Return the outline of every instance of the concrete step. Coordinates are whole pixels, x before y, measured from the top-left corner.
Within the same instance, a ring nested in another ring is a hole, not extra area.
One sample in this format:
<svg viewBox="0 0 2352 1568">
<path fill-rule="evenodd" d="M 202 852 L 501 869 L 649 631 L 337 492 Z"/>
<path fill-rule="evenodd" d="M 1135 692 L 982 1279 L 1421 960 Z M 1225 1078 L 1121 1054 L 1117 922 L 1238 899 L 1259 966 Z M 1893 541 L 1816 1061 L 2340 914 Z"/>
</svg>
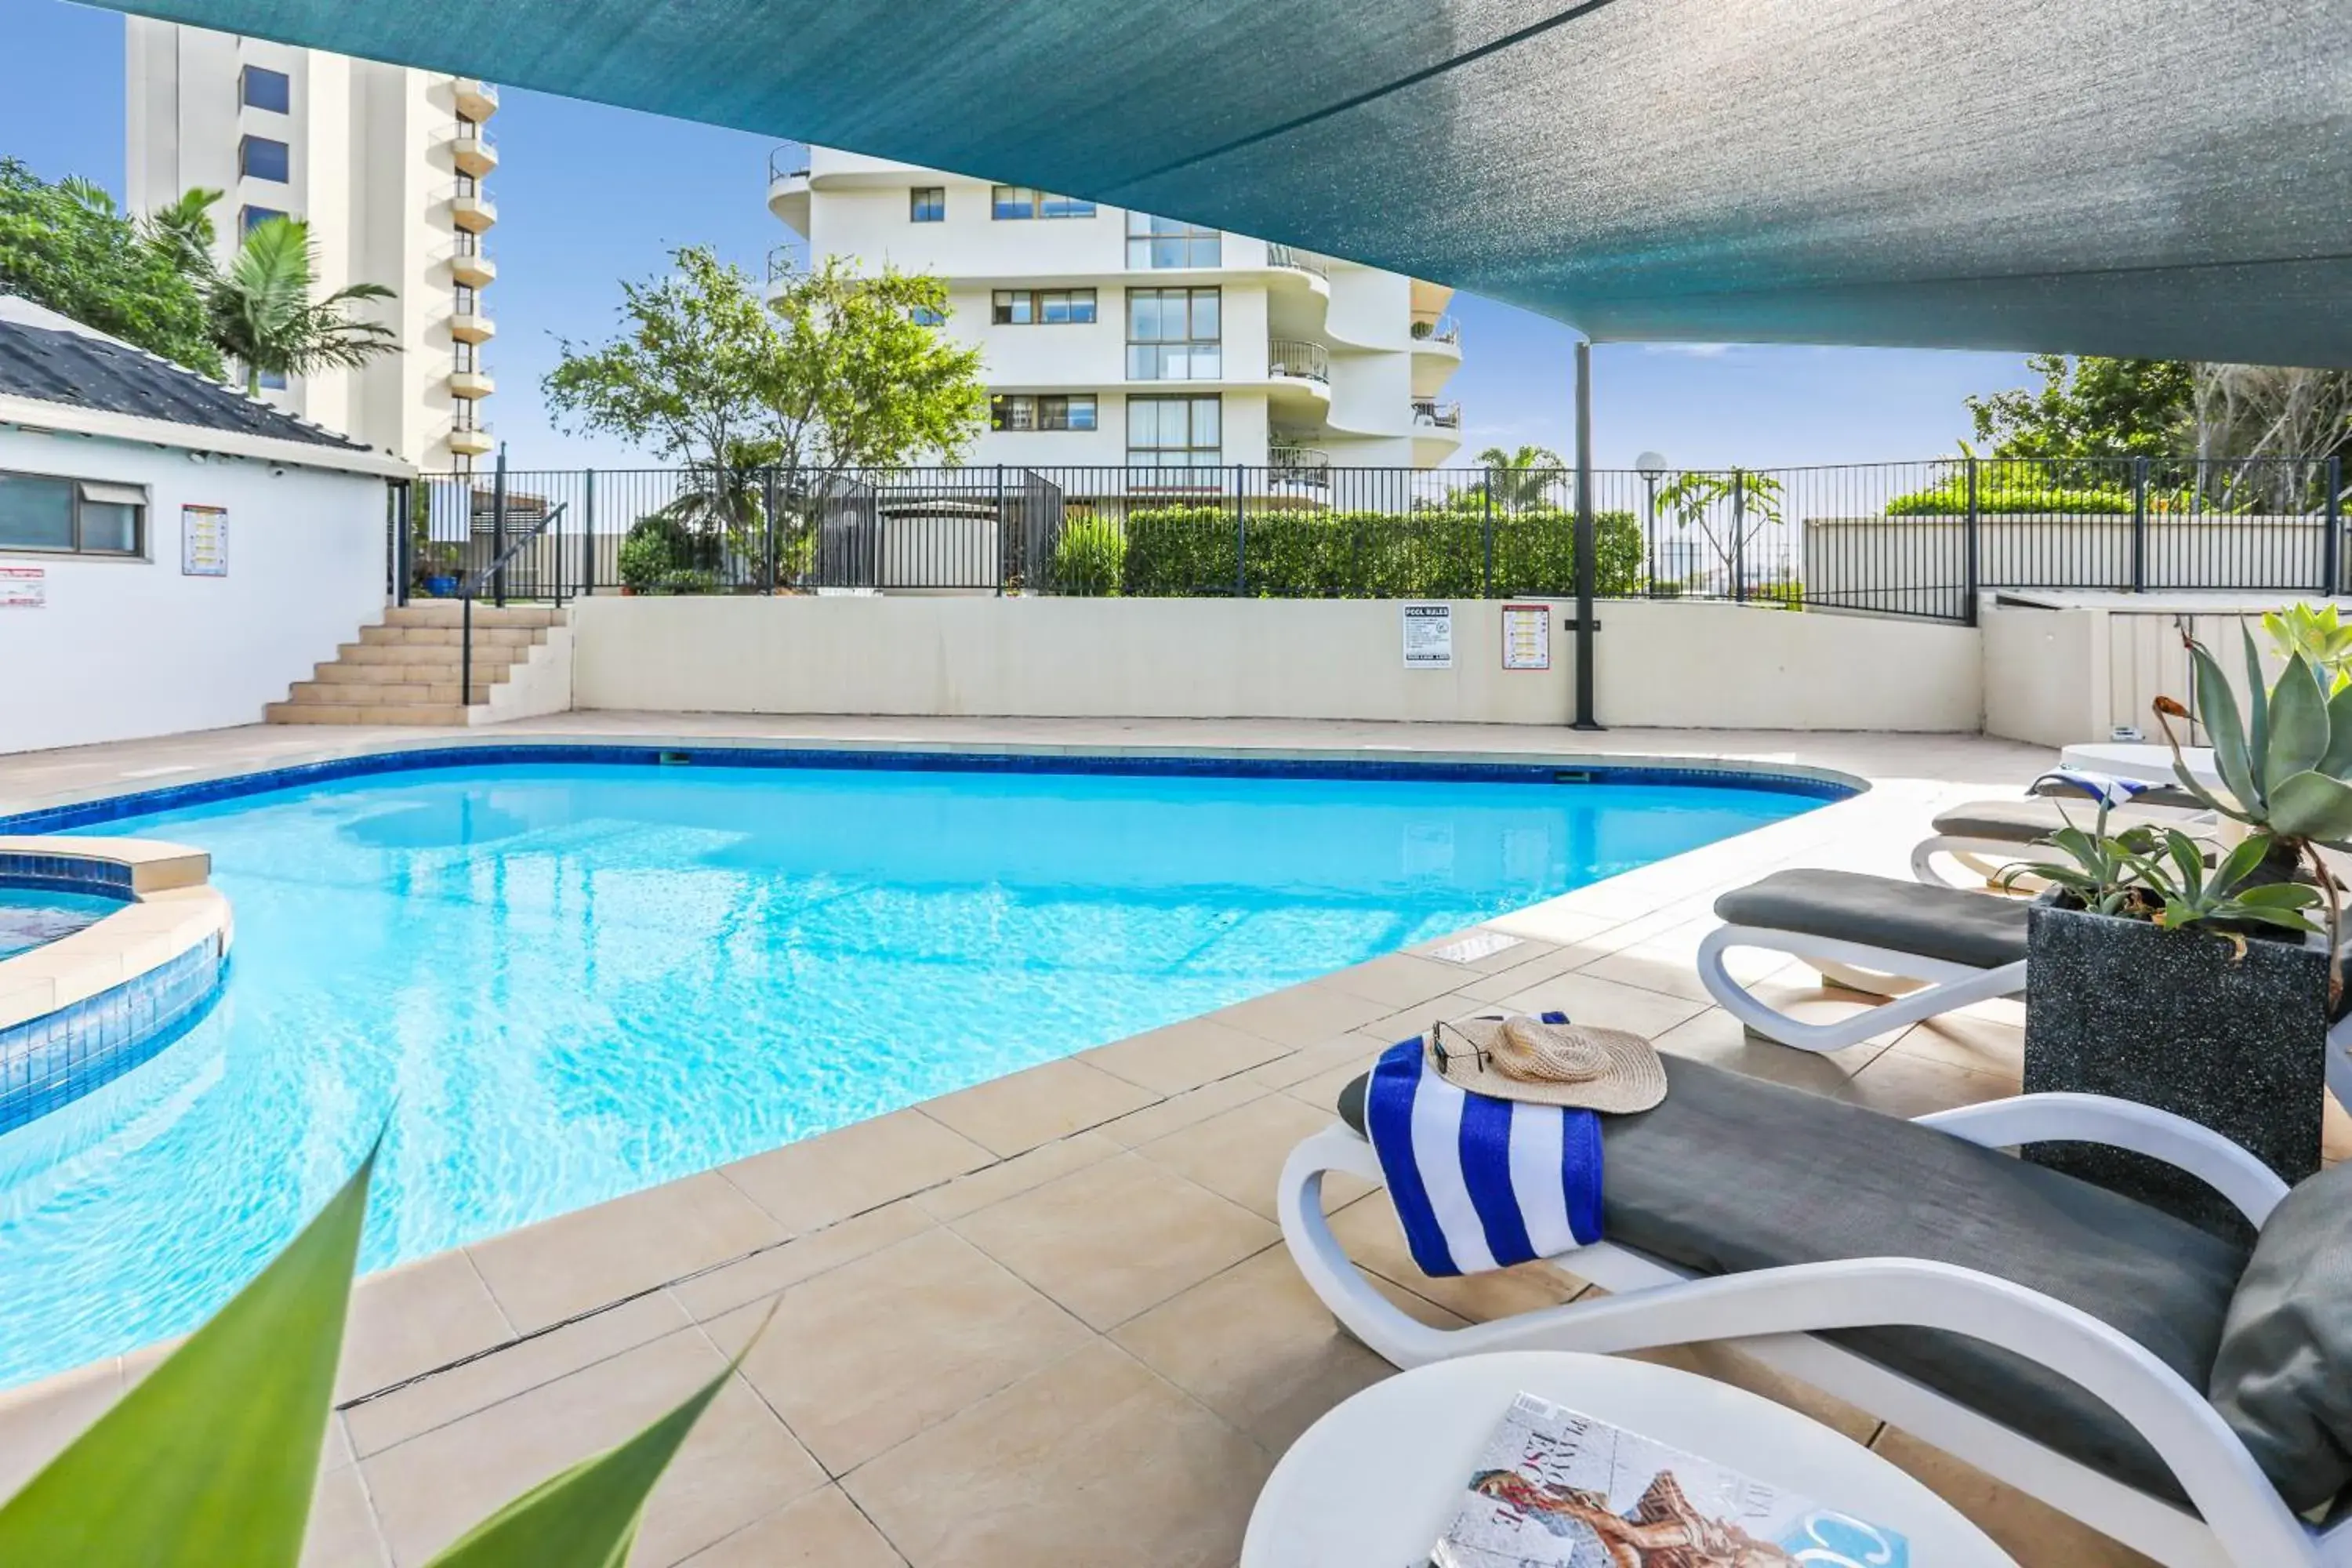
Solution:
<svg viewBox="0 0 2352 1568">
<path fill-rule="evenodd" d="M 436 705 L 337 705 L 287 702 L 268 704 L 265 712 L 266 722 L 288 724 L 427 726 L 462 726 L 469 722 L 467 709 L 454 703 Z"/>
<path fill-rule="evenodd" d="M 291 683 L 289 701 L 300 705 L 352 706 L 356 705 L 400 706 L 454 704 L 458 700 L 459 682 L 454 670 L 446 682 L 418 682 L 395 684 L 359 685 L 314 680 Z M 472 688 L 474 703 L 488 703 L 491 683 L 477 681 Z"/>
<path fill-rule="evenodd" d="M 456 685 L 464 672 L 457 658 L 394 664 L 367 662 L 348 664 L 340 662 L 320 663 L 313 668 L 315 682 L 346 688 L 371 689 L 389 685 L 434 684 Z M 497 684 L 509 677 L 512 667 L 506 663 L 494 664 L 477 658 L 470 675 L 477 685 Z"/>
<path fill-rule="evenodd" d="M 422 665 L 436 667 L 444 665 L 455 672 L 460 651 L 456 642 L 425 645 L 404 640 L 387 643 L 347 643 L 340 646 L 334 666 L 320 665 L 321 669 L 331 668 L 392 667 Z M 478 672 L 487 669 L 503 671 L 510 665 L 528 658 L 532 643 L 488 643 L 477 637 L 472 658 Z"/>
<path fill-rule="evenodd" d="M 379 646 L 460 647 L 465 637 L 457 625 L 386 625 L 362 627 L 362 642 Z M 545 628 L 484 625 L 478 622 L 473 629 L 473 644 L 478 652 L 488 645 L 526 647 L 545 640 Z"/>
<path fill-rule="evenodd" d="M 563 623 L 567 612 L 560 607 L 549 605 L 509 605 L 503 608 L 478 600 L 473 608 L 473 621 L 478 629 L 486 626 L 539 628 Z M 386 624 L 403 626 L 457 626 L 463 618 L 463 605 L 456 600 L 419 601 L 386 610 Z"/>
</svg>

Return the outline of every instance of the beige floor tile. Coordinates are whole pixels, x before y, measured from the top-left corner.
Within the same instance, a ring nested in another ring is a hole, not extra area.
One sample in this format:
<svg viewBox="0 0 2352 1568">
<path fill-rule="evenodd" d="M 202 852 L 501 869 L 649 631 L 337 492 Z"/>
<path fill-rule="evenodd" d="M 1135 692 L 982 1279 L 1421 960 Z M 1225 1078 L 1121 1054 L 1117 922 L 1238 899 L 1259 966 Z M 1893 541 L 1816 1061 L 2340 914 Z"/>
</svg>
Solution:
<svg viewBox="0 0 2352 1568">
<path fill-rule="evenodd" d="M 1028 1373 L 1070 1352 L 1091 1337 L 1084 1326 L 995 1261 L 948 1230 L 935 1229 L 795 1286 L 781 1296 L 766 1331 L 744 1363 L 743 1373 L 828 1469 L 836 1476 Z M 754 1303 L 710 1324 L 712 1339 L 731 1353 L 766 1317 L 767 1307 Z"/>
<path fill-rule="evenodd" d="M 1283 1089 L 1345 1068 L 1349 1069 L 1349 1075 L 1367 1069 L 1393 1039 L 1366 1033 L 1353 1032 L 1301 1049 L 1252 1071 L 1248 1079 L 1270 1089 Z"/>
<path fill-rule="evenodd" d="M 1822 1094 L 1834 1094 L 1888 1047 L 1866 1043 L 1832 1053 L 1811 1052 L 1779 1044 L 1748 1032 L 1738 1019 L 1719 1008 L 1712 1008 L 1687 1022 L 1654 1037 L 1654 1044 L 1663 1052 L 1706 1062 L 1716 1067 Z"/>
<path fill-rule="evenodd" d="M 1703 1011 L 1706 1004 L 1593 977 L 1581 971 L 1552 977 L 1502 1000 L 1499 1005 L 1507 1011 L 1538 1014 L 1549 1010 L 1564 1011 L 1572 1022 L 1627 1030 L 1654 1038 Z"/>
<path fill-rule="evenodd" d="M 1123 1144 L 1108 1132 L 1120 1123 L 1116 1122 L 1038 1147 L 1022 1154 L 995 1163 L 918 1195 L 913 1201 L 934 1218 L 946 1219 L 961 1215 L 1120 1153 Z M 1135 1115 L 1150 1116 L 1150 1109 Z"/>
<path fill-rule="evenodd" d="M 1375 1193 L 1344 1207 L 1330 1216 L 1333 1234 L 1357 1266 L 1470 1321 L 1487 1321 L 1573 1300 L 1589 1283 L 1549 1263 L 1535 1262 L 1480 1274 L 1444 1278 L 1426 1277 L 1413 1263 L 1395 1214 L 1384 1193 Z"/>
<path fill-rule="evenodd" d="M 1113 1340 L 1277 1456 L 1332 1406 L 1397 1370 L 1344 1331 L 1305 1281 L 1286 1249 L 1268 1249 L 1156 1307 L 1113 1331 Z M 1397 1287 L 1375 1281 L 1387 1296 L 1418 1320 L 1444 1329 L 1461 1326 L 1462 1319 Z"/>
<path fill-rule="evenodd" d="M 1160 1097 L 1149 1089 L 1077 1060 L 1065 1058 L 996 1079 L 927 1103 L 927 1113 L 1001 1157 L 1008 1157 L 1096 1126 L 1150 1104 Z"/>
<path fill-rule="evenodd" d="M 337 1387 L 338 1401 L 346 1401 L 473 1354 L 512 1338 L 515 1331 L 463 1250 L 452 1250 L 362 1278 L 353 1290 Z"/>
<path fill-rule="evenodd" d="M 1253 1072 L 1208 1083 L 1102 1125 L 1096 1132 L 1122 1146 L 1133 1147 L 1259 1098 L 1271 1091 Z M 1269 1062 L 1264 1071 L 1294 1058 L 1296 1054 Z"/>
<path fill-rule="evenodd" d="M 2023 1568 L 2157 1568 L 2151 1560 L 1894 1427 L 1886 1427 L 1873 1445 L 1874 1451 L 1937 1492 L 1990 1536 Z"/>
<path fill-rule="evenodd" d="M 1087 1323 L 1106 1330 L 1276 1241 L 1279 1233 L 1267 1222 L 1139 1155 L 1129 1152 L 953 1221 L 963 1236 Z"/>
<path fill-rule="evenodd" d="M 1689 931 L 1711 930 L 1721 922 L 1711 920 L 1678 927 L 1664 935 L 1601 957 L 1578 971 L 1583 974 L 1711 1005 L 1713 1000 L 1696 968 L 1696 942 L 1686 938 Z M 1727 971 L 1742 984 L 1753 985 L 1796 968 L 1796 962 L 1786 954 L 1761 949 L 1738 948 L 1725 954 Z"/>
<path fill-rule="evenodd" d="M 1485 922 L 1489 928 L 1556 944 L 1572 944 L 1596 934 L 1613 923 L 1604 917 L 1584 913 L 1553 899 Z"/>
<path fill-rule="evenodd" d="M 303 1568 L 385 1568 L 390 1562 L 387 1548 L 377 1527 L 369 1496 L 358 1468 L 345 1466 L 322 1472 L 313 1501 L 300 1561 Z"/>
<path fill-rule="evenodd" d="M 935 1220 L 916 1200 L 902 1200 L 856 1215 L 717 1269 L 676 1282 L 667 1292 L 696 1320 L 705 1321 L 930 1229 Z"/>
<path fill-rule="evenodd" d="M 1548 945 L 1542 952 L 1518 963 L 1478 974 L 1457 988 L 1461 994 L 1483 1003 L 1494 1003 L 1524 991 L 1537 984 L 1558 975 L 1580 970 L 1607 955 L 1609 950 L 1583 943 Z"/>
<path fill-rule="evenodd" d="M 2023 1061 L 2023 1034 L 2022 1027 L 1960 1012 L 1924 1021 L 1901 1034 L 1890 1048 L 1894 1051 L 2015 1080 L 2021 1079 Z"/>
<path fill-rule="evenodd" d="M 1391 953 L 1324 976 L 1318 984 L 1383 1004 L 1385 1012 L 1412 1007 L 1456 990 L 1468 978 L 1464 966 L 1407 952 Z"/>
<path fill-rule="evenodd" d="M 827 1486 L 748 1526 L 688 1559 L 680 1568 L 906 1568 L 903 1560 L 838 1486 Z"/>
<path fill-rule="evenodd" d="M 1351 1031 L 1395 1010 L 1393 1005 L 1327 986 L 1311 984 L 1286 988 L 1208 1015 L 1217 1022 L 1294 1048 L 1313 1046 Z"/>
<path fill-rule="evenodd" d="M 1272 1463 L 1257 1444 L 1114 1346 L 1100 1341 L 1024 1379 L 850 1474 L 844 1488 L 916 1568 L 1025 1568 L 1081 1563 L 1089 1568 L 1226 1568 L 1236 1560 L 1248 1512 Z"/>
<path fill-rule="evenodd" d="M 1433 1023 L 1497 1014 L 1504 1010 L 1497 1003 L 1463 992 L 1450 992 L 1377 1019 L 1355 1032 L 1359 1035 L 1388 1044 L 1408 1037 L 1425 1035 Z"/>
<path fill-rule="evenodd" d="M 1286 1053 L 1287 1047 L 1206 1018 L 1193 1018 L 1081 1053 L 1078 1059 L 1162 1095 L 1173 1095 L 1236 1075 Z"/>
<path fill-rule="evenodd" d="M 727 1363 L 699 1329 L 671 1333 L 363 1459 L 362 1466 L 381 1526 L 399 1568 L 415 1565 L 520 1492 L 579 1460 L 620 1442 L 683 1400 Z M 708 1409 L 647 1505 L 635 1561 L 671 1563 L 824 1485 L 824 1475 L 775 1415 L 740 1378 L 732 1378 Z"/>
<path fill-rule="evenodd" d="M 1889 1050 L 1858 1072 L 1840 1092 L 1840 1097 L 1892 1115 L 1908 1118 L 2016 1094 L 2019 1087 L 2013 1079 L 1971 1071 L 1935 1059 L 1905 1056 Z"/>
<path fill-rule="evenodd" d="M 812 1230 L 935 1185 L 990 1163 L 993 1154 L 918 1110 L 906 1109 L 722 1166 L 719 1172 L 792 1233 Z"/>
<path fill-rule="evenodd" d="M 16 1389 L 0 1392 L 0 1500 L 13 1494 L 110 1408 L 123 1391 L 122 1374 L 117 1359 L 108 1359 Z"/>
<path fill-rule="evenodd" d="M 1780 1373 L 1738 1350 L 1718 1343 L 1700 1343 L 1630 1352 L 1632 1358 L 1665 1365 L 1740 1387 L 1804 1414 L 1858 1443 L 1868 1443 L 1883 1425 L 1878 1418 L 1829 1394 Z M 1601 1294 L 1596 1289 L 1587 1299 Z"/>
<path fill-rule="evenodd" d="M 1376 1054 L 1359 1062 L 1344 1064 L 1291 1085 L 1283 1091 L 1285 1095 L 1308 1107 L 1328 1119 L 1337 1114 L 1338 1100 L 1341 1092 L 1353 1079 L 1370 1070 L 1378 1055 Z"/>
<path fill-rule="evenodd" d="M 522 1331 L 558 1321 L 785 1239 L 786 1229 L 736 1186 L 717 1173 L 703 1173 L 474 1244 L 467 1249 L 506 1316 Z"/>
<path fill-rule="evenodd" d="M 362 1458 L 688 1326 L 691 1321 L 680 1306 L 664 1292 L 634 1300 L 417 1382 L 394 1392 L 352 1405 L 341 1413 L 353 1448 Z"/>
<path fill-rule="evenodd" d="M 1139 1146 L 1139 1152 L 1232 1202 L 1278 1224 L 1277 1191 L 1281 1171 L 1292 1149 L 1305 1138 L 1330 1125 L 1332 1115 L 1285 1095 L 1268 1096 Z M 1323 1179 L 1327 1207 L 1338 1208 L 1370 1190 L 1363 1181 L 1339 1173 L 1329 1173 Z"/>
</svg>

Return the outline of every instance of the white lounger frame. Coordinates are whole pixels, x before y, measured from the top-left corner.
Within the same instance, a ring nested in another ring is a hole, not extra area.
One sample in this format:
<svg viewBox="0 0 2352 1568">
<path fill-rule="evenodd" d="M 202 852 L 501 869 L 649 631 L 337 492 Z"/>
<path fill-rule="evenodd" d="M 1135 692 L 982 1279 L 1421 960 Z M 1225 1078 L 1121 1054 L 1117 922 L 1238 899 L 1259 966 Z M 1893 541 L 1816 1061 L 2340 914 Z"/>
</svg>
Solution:
<svg viewBox="0 0 2352 1568">
<path fill-rule="evenodd" d="M 1702 982 L 1716 1001 L 1750 1029 L 1780 1043 L 1817 1053 L 1840 1050 L 1885 1032 L 1974 1003 L 2023 992 L 2028 968 L 2023 959 L 1989 970 L 1855 942 L 1769 928 L 1725 925 L 1703 940 L 1696 963 Z M 1843 1019 L 1816 1024 L 1797 1020 L 1766 1004 L 1729 973 L 1724 955 L 1731 949 L 1746 947 L 1782 952 L 1806 962 L 1838 984 L 1894 998 Z"/>
<path fill-rule="evenodd" d="M 1612 1294 L 1448 1331 L 1423 1324 L 1381 1296 L 1340 1248 L 1322 1211 L 1322 1174 L 1337 1170 L 1379 1184 L 1382 1175 L 1370 1143 L 1338 1123 L 1298 1144 L 1286 1165 L 1278 1196 L 1283 1236 L 1305 1279 L 1349 1331 L 1400 1368 L 1490 1351 L 1553 1350 L 1606 1353 L 1720 1341 L 1884 1419 L 2172 1568 L 2352 1568 L 2352 1521 L 2321 1532 L 2293 1513 L 2203 1394 L 2135 1342 L 2090 1314 L 2005 1279 L 1946 1264 L 1905 1258 L 1851 1259 L 1701 1279 L 1607 1240 L 1562 1257 L 1562 1264 Z M 1812 1335 L 1821 1331 L 1895 1325 L 1930 1328 L 1989 1340 L 2076 1383 L 2126 1419 L 2171 1468 L 2197 1513 L 2116 1481 L 1937 1392 Z M 2035 1094 L 1920 1117 L 1920 1122 L 1991 1148 L 2042 1141 L 2095 1141 L 2156 1157 L 2204 1179 L 2258 1226 L 2287 1189 L 2254 1157 L 2205 1128 L 2161 1111 L 2098 1096 Z"/>
<path fill-rule="evenodd" d="M 1990 886 L 2009 866 L 2045 858 L 2058 852 L 2048 847 L 2018 841 L 1937 834 L 1920 841 L 1912 851 L 1909 867 L 1916 880 L 1927 886 L 1979 891 L 1993 890 Z M 1958 880 L 1948 876 L 1934 863 L 1937 855 L 1949 856 L 1970 878 Z M 2042 885 L 2037 880 L 2024 883 L 2028 890 Z"/>
</svg>

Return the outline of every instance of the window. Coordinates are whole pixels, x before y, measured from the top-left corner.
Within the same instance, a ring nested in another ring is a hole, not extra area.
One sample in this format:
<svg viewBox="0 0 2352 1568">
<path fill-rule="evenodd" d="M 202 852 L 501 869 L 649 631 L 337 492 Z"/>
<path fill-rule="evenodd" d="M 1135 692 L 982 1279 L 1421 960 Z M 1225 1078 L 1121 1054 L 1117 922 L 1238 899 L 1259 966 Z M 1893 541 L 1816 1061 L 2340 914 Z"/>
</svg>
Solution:
<svg viewBox="0 0 2352 1568">
<path fill-rule="evenodd" d="M 945 216 L 945 195 L 943 186 L 912 187 L 909 193 L 909 220 L 918 223 L 943 223 Z"/>
<path fill-rule="evenodd" d="M 1051 194 L 1025 186 L 998 185 L 992 189 L 992 217 L 997 220 L 1024 220 L 1035 218 L 1066 218 L 1092 217 L 1097 214 L 1095 202 Z"/>
<path fill-rule="evenodd" d="M 1127 401 L 1128 436 L 1128 462 L 1131 468 L 1213 468 L 1221 463 L 1221 402 L 1214 395 L 1182 397 L 1129 397 Z"/>
<path fill-rule="evenodd" d="M 1203 267 L 1212 268 L 1222 265 L 1222 230 L 1200 227 L 1181 220 L 1159 217 L 1140 212 L 1128 213 L 1127 266 L 1131 269 Z"/>
<path fill-rule="evenodd" d="M 238 226 L 240 237 L 250 235 L 257 226 L 269 219 L 288 216 L 283 210 L 248 205 L 239 207 Z"/>
<path fill-rule="evenodd" d="M 944 325 L 948 317 L 945 311 L 927 306 L 917 305 L 909 308 L 909 318 L 915 324 L 934 327 Z"/>
<path fill-rule="evenodd" d="M 1097 321 L 1097 291 L 1092 288 L 1051 289 L 995 289 L 992 298 L 992 321 L 997 324 L 1084 324 Z"/>
<path fill-rule="evenodd" d="M 1222 374 L 1220 289 L 1131 289 L 1128 290 L 1128 377 L 1132 380 L 1215 380 Z"/>
<path fill-rule="evenodd" d="M 62 478 L 0 473 L 0 549 L 136 556 L 143 552 L 147 493 L 139 487 Z"/>
<path fill-rule="evenodd" d="M 478 309 L 475 286 L 460 283 L 453 286 L 453 310 L 457 314 L 465 315 L 474 314 Z"/>
<path fill-rule="evenodd" d="M 244 176 L 280 183 L 290 179 L 290 154 L 288 143 L 262 137 L 246 136 L 239 142 L 239 173 Z"/>
<path fill-rule="evenodd" d="M 264 390 L 286 390 L 290 383 L 285 372 L 265 370 L 258 373 L 257 380 L 260 388 Z"/>
<path fill-rule="evenodd" d="M 1097 397 L 1093 395 L 999 395 L 991 397 L 991 428 L 999 431 L 1091 431 L 1097 429 Z"/>
<path fill-rule="evenodd" d="M 290 112 L 290 79 L 288 74 L 247 64 L 241 71 L 239 100 L 244 107 L 280 113 Z"/>
<path fill-rule="evenodd" d="M 476 400 L 456 397 L 453 401 L 454 419 L 453 428 L 461 431 L 468 431 L 482 428 L 478 421 Z"/>
<path fill-rule="evenodd" d="M 453 371 L 461 374 L 475 373 L 478 367 L 478 346 L 473 342 L 460 340 L 454 344 L 453 362 Z"/>
</svg>

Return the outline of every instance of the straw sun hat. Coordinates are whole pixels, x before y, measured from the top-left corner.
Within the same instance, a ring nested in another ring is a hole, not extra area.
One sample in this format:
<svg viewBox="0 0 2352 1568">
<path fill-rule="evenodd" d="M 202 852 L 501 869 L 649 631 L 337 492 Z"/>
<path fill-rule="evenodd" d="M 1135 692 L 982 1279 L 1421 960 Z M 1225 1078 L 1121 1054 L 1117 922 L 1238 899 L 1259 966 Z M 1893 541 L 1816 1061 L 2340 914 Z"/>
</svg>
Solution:
<svg viewBox="0 0 2352 1568">
<path fill-rule="evenodd" d="M 1525 1016 L 1480 1017 L 1437 1024 L 1430 1032 L 1431 1054 L 1441 1078 L 1469 1092 L 1525 1102 L 1623 1113 L 1646 1110 L 1664 1100 L 1668 1085 L 1658 1054 L 1644 1037 L 1622 1030 L 1544 1022 Z"/>
</svg>

